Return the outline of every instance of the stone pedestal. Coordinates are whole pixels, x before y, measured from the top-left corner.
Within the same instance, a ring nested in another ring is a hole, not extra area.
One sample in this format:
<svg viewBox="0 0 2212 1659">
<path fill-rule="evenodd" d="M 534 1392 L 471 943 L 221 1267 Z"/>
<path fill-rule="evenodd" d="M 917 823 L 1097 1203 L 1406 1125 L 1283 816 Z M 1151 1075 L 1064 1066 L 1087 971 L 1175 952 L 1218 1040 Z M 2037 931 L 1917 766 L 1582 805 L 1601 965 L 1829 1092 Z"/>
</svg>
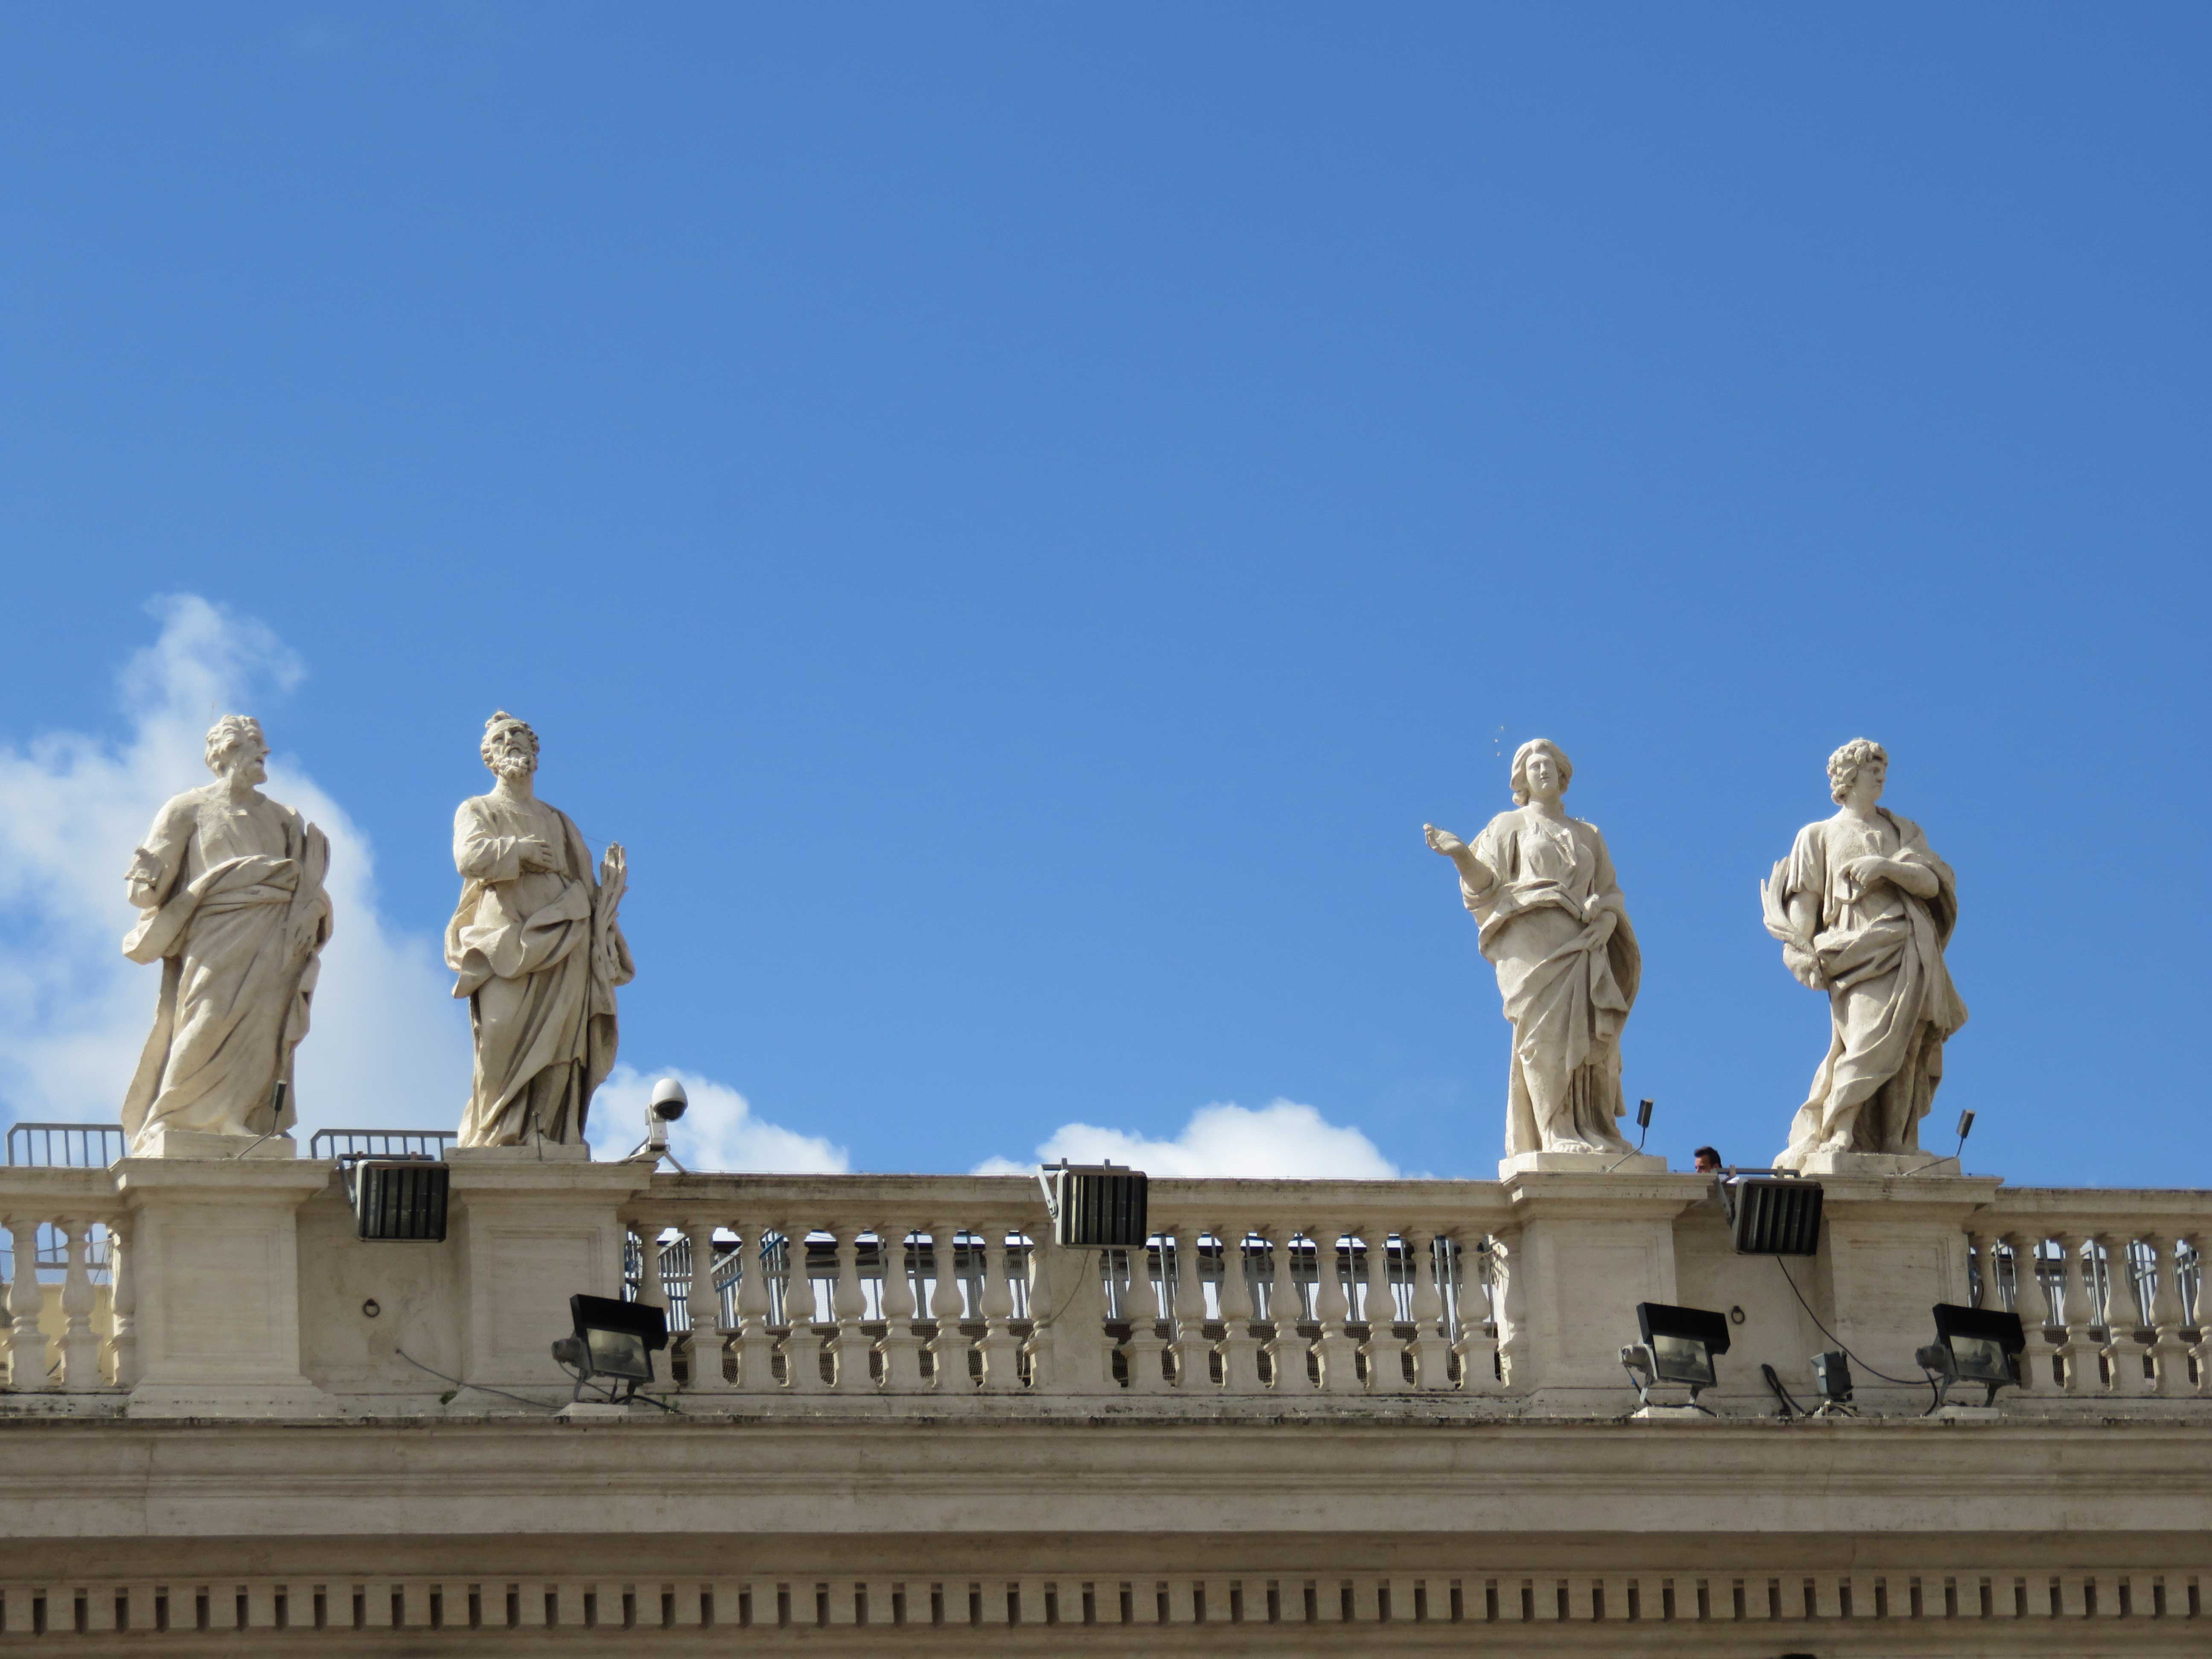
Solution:
<svg viewBox="0 0 2212 1659">
<path fill-rule="evenodd" d="M 1668 1172 L 1666 1158 L 1655 1154 L 1541 1152 L 1520 1153 L 1499 1160 L 1498 1180 L 1508 1181 L 1516 1175 L 1534 1173 L 1660 1175 Z"/>
<path fill-rule="evenodd" d="M 1702 1196 L 1702 1190 L 1658 1171 L 1636 1176 L 1625 1170 L 1610 1173 L 1522 1173 L 1504 1182 L 1520 1235 L 1510 1245 L 1526 1289 L 1519 1302 L 1520 1327 L 1516 1334 L 1514 1387 L 1530 1389 L 1531 1409 L 1547 1414 L 1615 1415 L 1632 1406 L 1637 1396 L 1620 1363 L 1620 1349 L 1640 1339 L 1635 1306 L 1640 1303 L 1677 1304 L 1674 1230 L 1674 1218 Z"/>
<path fill-rule="evenodd" d="M 1800 1172 L 1809 1177 L 1840 1176 L 1866 1178 L 1884 1178 L 1911 1176 L 1935 1178 L 1958 1177 L 1961 1172 L 1959 1158 L 1918 1152 L 1901 1155 L 1843 1152 L 1816 1152 L 1805 1155 Z"/>
<path fill-rule="evenodd" d="M 329 1164 L 297 1162 L 288 1138 L 262 1143 L 280 1151 L 210 1158 L 179 1156 L 125 1158 L 113 1166 L 118 1189 L 133 1215 L 130 1255 L 135 1278 L 139 1378 L 126 1408 L 132 1417 L 294 1417 L 332 1414 L 338 1406 L 301 1374 L 296 1210 L 334 1178 Z M 191 1140 L 248 1143 L 252 1137 L 205 1135 Z"/>
<path fill-rule="evenodd" d="M 1926 1396 L 1914 1350 L 1936 1340 L 1931 1307 L 1938 1302 L 1965 1305 L 1969 1300 L 1968 1216 L 1995 1200 L 2000 1183 L 1996 1178 L 1939 1178 L 1933 1176 L 1907 1182 L 1824 1176 L 1823 1240 L 1813 1296 L 1829 1329 L 1855 1357 L 1853 1370 L 1857 1394 L 1893 1411 Z M 1893 1386 L 1868 1374 L 1872 1370 L 1912 1381 Z"/>
<path fill-rule="evenodd" d="M 467 1382 L 503 1388 L 568 1386 L 571 1379 L 553 1362 L 550 1345 L 574 1330 L 568 1298 L 578 1292 L 617 1298 L 622 1294 L 624 1229 L 618 1214 L 623 1204 L 650 1184 L 651 1168 L 641 1163 L 596 1164 L 565 1156 L 568 1149 L 523 1147 L 450 1150 L 452 1232 L 460 1251 L 462 1375 Z M 495 1396 L 463 1395 L 456 1403 L 497 1408 Z"/>
<path fill-rule="evenodd" d="M 143 1148 L 131 1156 L 143 1158 L 234 1161 L 297 1158 L 297 1144 L 290 1135 L 259 1136 L 157 1128 L 147 1137 Z"/>
</svg>

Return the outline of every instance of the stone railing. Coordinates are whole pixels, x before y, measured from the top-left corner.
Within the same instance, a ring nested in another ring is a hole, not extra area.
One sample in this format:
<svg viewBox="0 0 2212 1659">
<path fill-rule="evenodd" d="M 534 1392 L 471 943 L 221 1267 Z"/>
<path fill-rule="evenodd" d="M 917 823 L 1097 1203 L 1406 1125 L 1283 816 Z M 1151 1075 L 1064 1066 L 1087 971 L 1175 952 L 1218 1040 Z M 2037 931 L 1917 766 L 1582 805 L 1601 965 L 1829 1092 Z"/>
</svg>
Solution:
<svg viewBox="0 0 2212 1659">
<path fill-rule="evenodd" d="M 2021 1188 L 2004 1190 L 1969 1220 L 1976 1302 L 2018 1312 L 2030 1337 L 2022 1367 L 2022 1388 L 2035 1394 L 2117 1398 L 2177 1398 L 2212 1394 L 2212 1354 L 2202 1317 L 2202 1241 L 2212 1227 L 2212 1204 L 2201 1191 Z"/>
<path fill-rule="evenodd" d="M 109 1169 L 0 1169 L 0 1229 L 12 1243 L 0 1409 L 187 1416 L 552 1412 L 570 1393 L 548 1349 L 568 1328 L 570 1293 L 628 1294 L 669 1310 L 673 1341 L 663 1379 L 686 1412 L 917 1413 L 1382 1413 L 1620 1417 L 1636 1403 L 1619 1364 L 1640 1302 L 1687 1304 L 1727 1315 L 1734 1343 L 1705 1402 L 1724 1415 L 1770 1415 L 1778 1406 L 1762 1376 L 1809 1393 L 1811 1355 L 1840 1344 L 1850 1353 L 1864 1414 L 1918 1414 L 1930 1400 L 1912 1364 L 1938 1302 L 2016 1307 L 2031 1330 L 2021 1406 L 2030 1413 L 2196 1410 L 2212 1392 L 2197 1248 L 2212 1218 L 2212 1193 L 2007 1189 L 1990 1177 L 1830 1178 L 1820 1255 L 1790 1261 L 1734 1254 L 1711 1181 L 1659 1172 L 1525 1172 L 1502 1182 L 1153 1181 L 1145 1248 L 1061 1249 L 1033 1178 L 660 1174 L 640 1164 L 453 1153 L 450 1237 L 441 1244 L 361 1241 L 335 1169 L 311 1158 L 120 1160 Z"/>
<path fill-rule="evenodd" d="M 11 1392 L 53 1391 L 80 1393 L 131 1387 L 137 1378 L 133 1294 L 127 1247 L 129 1218 L 118 1204 L 113 1182 L 105 1169 L 16 1167 L 0 1169 L 0 1238 L 5 1245 L 5 1321 L 0 1321 L 0 1371 Z"/>
<path fill-rule="evenodd" d="M 1504 1188 L 1492 1182 L 1317 1183 L 1158 1181 L 1151 1184 L 1152 1237 L 1144 1250 L 1059 1251 L 1034 1183 L 994 1178 L 679 1176 L 661 1176 L 623 1212 L 631 1238 L 629 1294 L 669 1309 L 689 1390 L 752 1395 L 927 1394 L 945 1397 L 1013 1393 L 1201 1396 L 1503 1394 L 1515 1362 L 1510 1249 L 1495 1231 L 1510 1218 Z"/>
</svg>

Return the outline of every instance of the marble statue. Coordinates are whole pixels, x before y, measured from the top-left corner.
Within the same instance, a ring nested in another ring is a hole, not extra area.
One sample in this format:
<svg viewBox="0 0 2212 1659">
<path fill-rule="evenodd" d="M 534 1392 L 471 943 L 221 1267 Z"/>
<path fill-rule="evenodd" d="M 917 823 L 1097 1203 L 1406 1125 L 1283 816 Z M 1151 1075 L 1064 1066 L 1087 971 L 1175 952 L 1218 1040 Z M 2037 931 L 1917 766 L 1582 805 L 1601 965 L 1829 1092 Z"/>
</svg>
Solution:
<svg viewBox="0 0 2212 1659">
<path fill-rule="evenodd" d="M 465 1147 L 524 1146 L 540 1141 L 580 1146 L 591 1097 L 614 1066 L 618 1041 L 615 989 L 634 978 L 634 963 L 617 919 L 627 878 L 624 849 L 612 842 L 595 871 L 582 835 L 572 820 L 533 793 L 539 744 L 530 726 L 501 710 L 488 721 L 479 752 L 497 781 L 490 793 L 465 800 L 456 812 L 453 851 L 464 886 L 446 934 L 446 961 L 458 975 L 453 995 L 469 1000 L 476 1054 L 472 1088 L 458 1139 Z"/>
<path fill-rule="evenodd" d="M 216 781 L 179 794 L 163 805 L 125 875 L 128 897 L 143 913 L 122 945 L 131 961 L 162 966 L 156 1017 L 125 1100 L 122 1121 L 135 1155 L 155 1151 L 158 1136 L 174 1132 L 263 1137 L 282 1134 L 296 1118 L 291 1085 L 295 1049 L 307 1032 L 320 951 L 331 934 L 331 908 L 324 886 L 330 854 L 325 836 L 294 810 L 260 793 L 269 749 L 256 720 L 228 714 L 205 737 L 204 758 Z"/>
<path fill-rule="evenodd" d="M 1929 1112 L 1942 1075 L 1944 1043 L 1968 1018 L 1945 967 L 1944 951 L 1958 915 L 1953 872 L 1929 848 L 1918 825 L 1877 805 L 1886 781 L 1887 755 L 1879 744 L 1858 738 L 1837 750 L 1826 762 L 1832 795 L 1840 808 L 1832 817 L 1805 826 L 1761 891 L 1766 927 L 1782 943 L 1784 964 L 1801 983 L 1829 994 L 1832 1039 L 1778 1165 L 1798 1169 L 1814 1153 L 1905 1155 L 1918 1151 L 1918 1121 Z"/>
<path fill-rule="evenodd" d="M 1424 825 L 1427 844 L 1457 866 L 1463 902 L 1478 920 L 1480 948 L 1496 969 L 1505 1017 L 1513 1027 L 1505 1144 L 1509 1158 L 1534 1152 L 1633 1154 L 1614 1123 L 1624 1114 L 1619 1038 L 1638 991 L 1642 963 L 1604 839 L 1595 826 L 1565 814 L 1560 803 L 1572 775 L 1571 764 L 1556 744 L 1540 738 L 1521 745 L 1511 760 L 1510 785 L 1516 808 L 1494 817 L 1471 845 L 1433 825 Z"/>
</svg>

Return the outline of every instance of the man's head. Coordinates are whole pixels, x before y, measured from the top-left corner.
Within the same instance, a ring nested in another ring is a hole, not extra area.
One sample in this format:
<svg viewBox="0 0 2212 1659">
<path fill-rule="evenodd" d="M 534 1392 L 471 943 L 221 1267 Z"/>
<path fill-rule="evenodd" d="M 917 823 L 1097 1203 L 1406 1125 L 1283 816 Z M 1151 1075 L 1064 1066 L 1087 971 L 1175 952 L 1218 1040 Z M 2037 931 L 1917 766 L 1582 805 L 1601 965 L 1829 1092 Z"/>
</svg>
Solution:
<svg viewBox="0 0 2212 1659">
<path fill-rule="evenodd" d="M 1510 777 L 1512 799 L 1516 805 L 1527 805 L 1532 798 L 1553 798 L 1564 793 L 1572 775 L 1571 763 L 1555 743 L 1540 737 L 1523 744 L 1517 749 L 1512 761 Z"/>
<path fill-rule="evenodd" d="M 258 720 L 234 714 L 222 717 L 206 734 L 204 753 L 206 764 L 218 777 L 233 778 L 247 786 L 265 781 L 265 759 L 269 750 Z"/>
<path fill-rule="evenodd" d="M 1849 800 L 1856 788 L 1863 788 L 1865 794 L 1864 805 L 1870 806 L 1880 798 L 1885 780 L 1888 757 L 1883 747 L 1872 740 L 1862 738 L 1849 742 L 1832 753 L 1826 762 L 1832 799 L 1840 805 Z"/>
<path fill-rule="evenodd" d="M 532 726 L 502 710 L 496 712 L 487 722 L 479 752 L 485 764 L 495 775 L 507 781 L 529 777 L 538 767 L 538 743 Z"/>
<path fill-rule="evenodd" d="M 1722 1167 L 1720 1156 L 1714 1147 L 1707 1146 L 1696 1148 L 1693 1156 L 1693 1166 L 1696 1172 L 1718 1172 Z"/>
</svg>

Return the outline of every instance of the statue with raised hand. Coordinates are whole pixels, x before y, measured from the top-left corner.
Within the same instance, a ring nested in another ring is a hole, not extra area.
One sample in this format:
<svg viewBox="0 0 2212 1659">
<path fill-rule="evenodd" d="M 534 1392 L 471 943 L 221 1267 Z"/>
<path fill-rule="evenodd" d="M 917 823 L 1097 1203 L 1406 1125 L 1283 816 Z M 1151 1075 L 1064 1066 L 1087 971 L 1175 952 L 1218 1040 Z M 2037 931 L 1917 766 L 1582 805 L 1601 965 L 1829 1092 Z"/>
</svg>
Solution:
<svg viewBox="0 0 2212 1659">
<path fill-rule="evenodd" d="M 582 1144 L 589 1101 L 614 1066 L 618 1037 L 615 989 L 632 980 L 635 969 L 617 917 L 626 884 L 626 859 L 621 845 L 611 842 L 595 869 L 582 835 L 570 818 L 534 795 L 538 742 L 530 726 L 501 710 L 488 721 L 479 753 L 496 780 L 490 793 L 464 801 L 455 816 L 454 859 L 465 884 L 446 934 L 446 961 L 458 974 L 453 996 L 469 999 L 476 1055 L 472 1088 L 459 1136 L 463 1146 Z"/>
<path fill-rule="evenodd" d="M 256 720 L 228 714 L 207 733 L 204 753 L 216 781 L 177 795 L 163 805 L 126 873 L 126 892 L 142 915 L 122 945 L 126 957 L 162 969 L 155 1020 L 126 1095 L 121 1118 L 133 1152 L 144 1155 L 165 1130 L 269 1138 L 289 1129 L 296 1116 L 292 1085 L 295 1049 L 307 1030 L 320 951 L 331 934 L 331 908 L 324 886 L 330 852 L 325 835 L 295 811 L 260 793 L 269 749 Z"/>
<path fill-rule="evenodd" d="M 1638 989 L 1642 961 L 1603 837 L 1595 826 L 1566 814 L 1560 802 L 1573 771 L 1559 746 L 1540 738 L 1521 745 L 1512 759 L 1510 780 L 1515 809 L 1495 817 L 1471 844 L 1434 825 L 1423 826 L 1428 846 L 1457 866 L 1462 901 L 1478 920 L 1480 948 L 1495 969 L 1506 1018 L 1514 1027 L 1505 1144 L 1508 1158 L 1531 1152 L 1632 1154 L 1614 1123 L 1624 1112 L 1619 1038 Z"/>
<path fill-rule="evenodd" d="M 1942 1074 L 1944 1042 L 1965 1024 L 1968 1014 L 1948 975 L 1944 952 L 1958 917 L 1952 869 L 1931 852 L 1918 825 L 1877 805 L 1885 786 L 1888 757 L 1880 744 L 1858 738 L 1835 750 L 1826 763 L 1835 815 L 1805 827 L 1760 891 L 1765 926 L 1782 944 L 1784 964 L 1802 985 L 1828 993 L 1832 1018 L 1832 1042 L 1777 1164 L 1796 1169 L 1813 1153 L 1909 1154 L 1919 1151 L 1918 1121 L 1929 1112 Z"/>
</svg>

